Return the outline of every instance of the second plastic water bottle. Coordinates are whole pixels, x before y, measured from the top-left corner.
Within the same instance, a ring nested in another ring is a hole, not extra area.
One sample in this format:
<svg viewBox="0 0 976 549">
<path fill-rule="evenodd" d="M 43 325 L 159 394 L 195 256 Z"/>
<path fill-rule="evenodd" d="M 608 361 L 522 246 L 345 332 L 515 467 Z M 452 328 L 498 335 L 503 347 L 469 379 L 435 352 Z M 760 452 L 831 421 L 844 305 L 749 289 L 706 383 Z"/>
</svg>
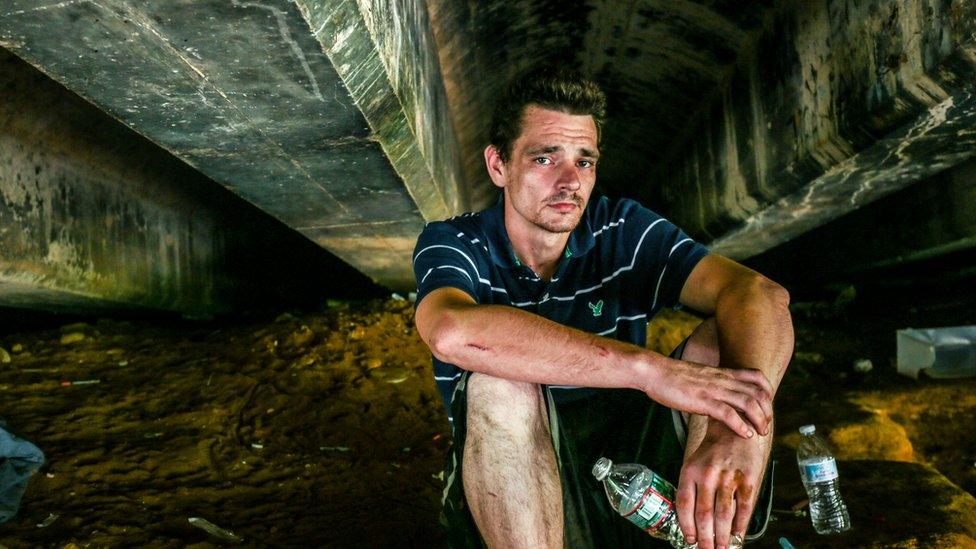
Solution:
<svg viewBox="0 0 976 549">
<path fill-rule="evenodd" d="M 798 429 L 803 436 L 797 451 L 797 459 L 802 480 L 809 498 L 810 514 L 814 529 L 819 534 L 836 534 L 850 529 L 851 525 L 847 507 L 840 493 L 838 484 L 839 476 L 835 459 L 826 443 L 815 433 L 815 425 L 806 425 Z"/>
</svg>

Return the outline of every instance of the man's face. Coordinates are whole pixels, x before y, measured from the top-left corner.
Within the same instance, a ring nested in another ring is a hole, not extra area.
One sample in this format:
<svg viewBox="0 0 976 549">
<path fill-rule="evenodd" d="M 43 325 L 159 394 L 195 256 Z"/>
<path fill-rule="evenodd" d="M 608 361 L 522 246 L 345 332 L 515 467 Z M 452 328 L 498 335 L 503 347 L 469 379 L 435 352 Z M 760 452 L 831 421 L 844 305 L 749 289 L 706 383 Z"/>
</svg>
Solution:
<svg viewBox="0 0 976 549">
<path fill-rule="evenodd" d="M 595 183 L 598 152 L 596 126 L 591 116 L 570 114 L 529 105 L 523 113 L 521 134 L 515 142 L 508 162 L 501 163 L 499 158 L 494 162 L 488 157 L 489 171 L 495 184 L 506 189 L 506 216 L 516 215 L 514 222 L 521 224 L 527 223 L 550 233 L 563 233 L 572 231 L 579 222 Z"/>
</svg>

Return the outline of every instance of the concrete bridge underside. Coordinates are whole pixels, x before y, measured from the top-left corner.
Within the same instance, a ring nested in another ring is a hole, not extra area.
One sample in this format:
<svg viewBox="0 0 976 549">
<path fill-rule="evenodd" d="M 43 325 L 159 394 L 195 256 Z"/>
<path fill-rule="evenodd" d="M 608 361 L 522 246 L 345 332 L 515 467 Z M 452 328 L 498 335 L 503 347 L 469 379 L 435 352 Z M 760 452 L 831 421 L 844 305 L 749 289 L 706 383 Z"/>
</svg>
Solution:
<svg viewBox="0 0 976 549">
<path fill-rule="evenodd" d="M 281 221 L 380 284 L 401 291 L 413 287 L 409 255 L 423 223 L 487 205 L 494 197 L 480 155 L 494 98 L 511 75 L 561 62 L 579 67 L 602 83 L 611 101 L 598 184 L 603 193 L 639 198 L 724 254 L 745 260 L 919 182 L 943 177 L 962 182 L 976 142 L 976 0 L 754 1 L 749 2 L 548 0 L 485 1 L 291 0 L 177 2 L 136 0 L 11 0 L 0 7 L 0 45 L 191 168 Z M 151 300 L 138 291 L 114 292 L 108 262 L 80 261 L 94 244 L 84 231 L 61 231 L 30 207 L 58 202 L 56 179 L 27 176 L 33 165 L 26 158 L 57 137 L 31 139 L 5 131 L 0 161 L 1 229 L 7 234 L 26 231 L 35 237 L 0 242 L 17 253 L 0 257 L 0 304 L 30 305 L 32 296 L 70 291 L 90 298 L 185 311 L 196 298 Z M 158 178 L 138 175 L 143 160 L 122 155 L 120 173 L 107 178 L 89 171 L 80 185 L 165 186 Z M 971 246 L 976 225 L 962 222 L 955 230 L 914 241 L 914 253 L 934 253 L 948 245 Z M 74 198 L 86 217 L 112 218 L 110 205 Z M 183 247 L 203 278 L 209 277 L 206 247 Z M 29 128 L 32 122 L 19 111 L 4 113 L 4 128 Z M 959 182 L 957 212 L 971 211 L 976 198 Z M 935 226 L 944 211 L 922 207 L 918 223 Z M 207 229 L 172 228 L 170 240 L 199 235 Z M 158 210 L 167 199 L 147 191 L 141 201 Z M 188 285 L 184 270 L 158 284 Z M 71 214 L 53 223 L 83 223 Z"/>
</svg>

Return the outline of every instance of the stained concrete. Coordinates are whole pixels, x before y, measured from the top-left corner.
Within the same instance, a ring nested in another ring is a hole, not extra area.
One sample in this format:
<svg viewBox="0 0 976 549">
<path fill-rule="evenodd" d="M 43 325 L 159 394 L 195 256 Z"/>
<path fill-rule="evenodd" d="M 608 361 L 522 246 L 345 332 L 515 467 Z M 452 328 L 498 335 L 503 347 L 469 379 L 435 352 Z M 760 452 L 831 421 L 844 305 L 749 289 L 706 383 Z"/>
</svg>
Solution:
<svg viewBox="0 0 976 549">
<path fill-rule="evenodd" d="M 370 291 L 362 276 L 315 246 L 222 189 L 202 175 L 68 91 L 8 52 L 0 50 L 0 305 L 77 312 L 99 309 L 151 309 L 173 311 L 192 316 L 221 314 L 236 309 L 296 303 L 299 295 L 310 304 L 324 298 L 338 286 Z M 296 272 L 275 252 L 301 254 L 308 277 Z M 278 289 L 272 281 L 288 281 Z"/>
<path fill-rule="evenodd" d="M 400 290 L 413 286 L 409 257 L 413 240 L 426 219 L 447 217 L 458 207 L 450 122 L 435 115 L 443 102 L 435 56 L 425 50 L 426 14 L 418 5 L 401 11 L 383 4 L 219 1 L 196 3 L 189 10 L 184 3 L 111 0 L 86 0 L 40 3 L 25 0 L 6 3 L 0 15 L 0 44 L 218 182 L 335 253 L 373 279 Z"/>
<path fill-rule="evenodd" d="M 413 287 L 409 253 L 424 222 L 489 205 L 496 195 L 484 172 L 482 154 L 494 99 L 510 76 L 559 64 L 575 67 L 595 78 L 608 93 L 609 109 L 597 191 L 639 198 L 718 251 L 738 259 L 755 256 L 966 160 L 973 152 L 976 0 L 755 1 L 645 0 L 623 3 L 606 0 L 483 2 L 427 2 L 284 0 L 183 3 L 134 0 L 15 1 L 0 10 L 0 43 L 219 183 L 384 285 L 402 291 Z M 958 244 L 948 239 L 926 246 L 926 254 Z"/>
<path fill-rule="evenodd" d="M 648 201 L 666 203 L 672 218 L 703 239 L 713 241 L 713 250 L 741 260 L 769 249 L 815 227 L 972 157 L 976 83 L 976 3 L 915 0 L 906 2 L 782 2 L 738 62 L 735 70 L 713 103 L 690 126 L 690 134 L 672 149 L 669 162 L 655 175 L 663 183 L 642 193 Z"/>
</svg>

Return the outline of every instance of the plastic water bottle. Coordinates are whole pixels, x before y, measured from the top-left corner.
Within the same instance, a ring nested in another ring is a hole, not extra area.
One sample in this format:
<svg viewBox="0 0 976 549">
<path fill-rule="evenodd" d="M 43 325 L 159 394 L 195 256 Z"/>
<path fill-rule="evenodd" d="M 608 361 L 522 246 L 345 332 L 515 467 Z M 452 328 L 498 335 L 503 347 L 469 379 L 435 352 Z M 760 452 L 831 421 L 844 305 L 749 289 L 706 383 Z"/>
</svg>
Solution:
<svg viewBox="0 0 976 549">
<path fill-rule="evenodd" d="M 688 544 L 680 529 L 675 506 L 675 488 L 670 482 L 641 464 L 613 464 L 609 458 L 601 457 L 593 467 L 592 472 L 598 481 L 602 481 L 608 500 L 616 512 L 654 537 L 668 541 L 676 549 L 695 549 L 698 544 Z M 736 536 L 732 536 L 728 549 L 741 549 L 741 540 Z"/>
<path fill-rule="evenodd" d="M 806 425 L 798 429 L 803 436 L 797 451 L 797 459 L 802 480 L 809 498 L 810 514 L 813 527 L 818 534 L 836 534 L 850 529 L 851 523 L 846 505 L 842 498 L 838 485 L 839 477 L 835 459 L 825 441 L 815 433 L 815 425 Z"/>
</svg>

